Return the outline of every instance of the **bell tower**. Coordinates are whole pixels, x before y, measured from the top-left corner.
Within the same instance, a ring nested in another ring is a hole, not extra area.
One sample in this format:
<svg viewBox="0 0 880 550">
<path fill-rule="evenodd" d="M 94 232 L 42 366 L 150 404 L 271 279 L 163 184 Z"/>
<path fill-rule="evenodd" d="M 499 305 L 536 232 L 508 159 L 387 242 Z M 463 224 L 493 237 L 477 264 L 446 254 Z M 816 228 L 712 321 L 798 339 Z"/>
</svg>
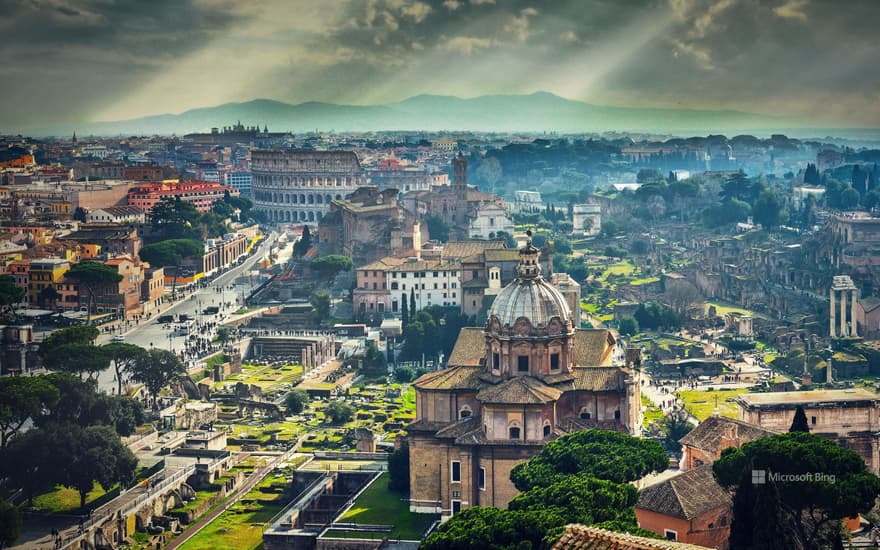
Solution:
<svg viewBox="0 0 880 550">
<path fill-rule="evenodd" d="M 467 161 L 460 153 L 453 161 L 453 185 L 456 190 L 466 190 L 467 186 Z"/>
</svg>

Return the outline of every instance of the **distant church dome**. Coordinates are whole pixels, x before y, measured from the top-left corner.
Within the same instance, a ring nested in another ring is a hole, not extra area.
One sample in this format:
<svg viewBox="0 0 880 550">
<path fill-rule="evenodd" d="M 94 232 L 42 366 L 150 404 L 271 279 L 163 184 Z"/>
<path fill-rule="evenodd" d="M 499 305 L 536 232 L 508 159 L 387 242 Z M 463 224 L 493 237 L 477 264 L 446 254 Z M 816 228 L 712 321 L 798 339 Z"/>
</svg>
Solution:
<svg viewBox="0 0 880 550">
<path fill-rule="evenodd" d="M 571 320 L 571 313 L 566 300 L 560 291 L 542 277 L 539 259 L 540 251 L 534 247 L 529 239 L 525 247 L 519 250 L 520 262 L 517 268 L 517 277 L 500 292 L 495 299 L 488 314 L 489 321 L 494 316 L 502 327 L 512 327 L 520 317 L 524 317 L 535 327 L 546 327 L 552 318 L 558 317 L 563 324 Z"/>
</svg>

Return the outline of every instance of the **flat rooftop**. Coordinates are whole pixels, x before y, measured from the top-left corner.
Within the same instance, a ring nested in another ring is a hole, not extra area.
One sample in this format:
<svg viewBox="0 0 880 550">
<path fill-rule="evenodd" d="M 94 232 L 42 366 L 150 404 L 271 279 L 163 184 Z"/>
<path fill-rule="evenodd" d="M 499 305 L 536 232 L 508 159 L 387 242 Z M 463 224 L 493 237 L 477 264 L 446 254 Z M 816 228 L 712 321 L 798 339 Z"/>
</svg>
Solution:
<svg viewBox="0 0 880 550">
<path fill-rule="evenodd" d="M 818 403 L 845 402 L 851 402 L 875 400 L 880 400 L 880 395 L 861 388 L 841 390 L 822 390 L 741 394 L 737 399 L 748 406 L 760 407 L 780 405 L 802 405 Z"/>
</svg>

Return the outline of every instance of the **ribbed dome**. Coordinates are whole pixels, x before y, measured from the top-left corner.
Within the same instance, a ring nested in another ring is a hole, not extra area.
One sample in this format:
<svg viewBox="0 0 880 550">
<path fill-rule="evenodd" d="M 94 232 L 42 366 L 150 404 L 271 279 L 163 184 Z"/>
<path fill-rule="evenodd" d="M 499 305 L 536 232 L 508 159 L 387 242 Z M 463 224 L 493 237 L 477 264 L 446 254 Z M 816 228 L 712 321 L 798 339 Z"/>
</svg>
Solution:
<svg viewBox="0 0 880 550">
<path fill-rule="evenodd" d="M 558 289 L 543 279 L 539 261 L 540 251 L 532 245 L 530 238 L 525 247 L 519 250 L 520 262 L 517 268 L 517 277 L 501 291 L 495 299 L 489 312 L 489 318 L 495 316 L 502 326 L 513 326 L 519 317 L 526 317 L 534 327 L 544 327 L 554 317 L 558 317 L 564 323 L 571 319 L 571 314 L 567 302 Z M 531 238 L 531 231 L 526 234 Z"/>
<path fill-rule="evenodd" d="M 517 278 L 502 290 L 495 299 L 489 312 L 489 317 L 495 315 L 502 326 L 513 326 L 516 320 L 521 317 L 527 318 L 534 327 L 543 327 L 554 317 L 559 317 L 563 323 L 570 319 L 571 313 L 565 299 L 557 289 L 541 277 L 526 279 Z"/>
</svg>

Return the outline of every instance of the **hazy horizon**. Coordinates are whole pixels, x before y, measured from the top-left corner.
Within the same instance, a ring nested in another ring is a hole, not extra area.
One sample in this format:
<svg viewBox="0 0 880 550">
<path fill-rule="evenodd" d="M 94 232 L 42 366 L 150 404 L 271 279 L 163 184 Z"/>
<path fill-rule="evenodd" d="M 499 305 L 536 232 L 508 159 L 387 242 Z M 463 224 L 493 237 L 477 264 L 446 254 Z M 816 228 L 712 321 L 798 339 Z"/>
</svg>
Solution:
<svg viewBox="0 0 880 550">
<path fill-rule="evenodd" d="M 350 105 L 388 104 L 422 94 L 468 97 L 546 91 L 570 99 L 598 105 L 643 108 L 725 110 L 793 118 L 811 127 L 880 128 L 880 77 L 873 67 L 876 56 L 873 34 L 880 3 L 862 0 L 840 5 L 830 0 L 637 0 L 615 3 L 598 0 L 554 0 L 538 3 L 521 0 L 379 0 L 329 2 L 270 0 L 158 0 L 150 3 L 91 0 L 0 0 L 0 24 L 6 81 L 0 126 L 5 131 L 131 119 L 264 98 L 295 104 L 311 101 Z"/>
</svg>

